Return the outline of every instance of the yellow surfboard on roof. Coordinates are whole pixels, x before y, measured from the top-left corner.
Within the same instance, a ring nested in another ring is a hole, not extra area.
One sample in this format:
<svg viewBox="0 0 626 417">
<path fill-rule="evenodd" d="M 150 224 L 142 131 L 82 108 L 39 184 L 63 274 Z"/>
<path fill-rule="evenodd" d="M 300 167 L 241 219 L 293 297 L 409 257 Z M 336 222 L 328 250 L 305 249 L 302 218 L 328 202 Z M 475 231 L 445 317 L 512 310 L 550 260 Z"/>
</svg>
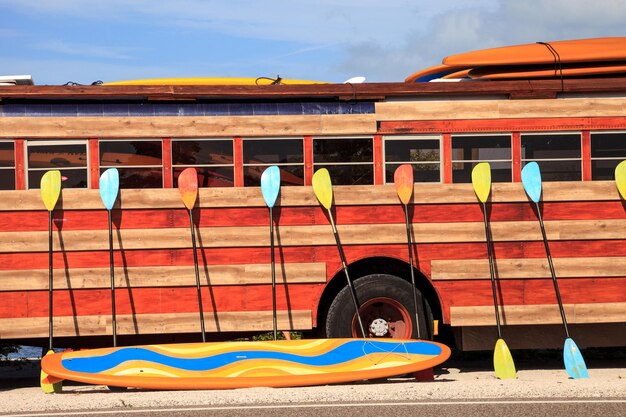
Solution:
<svg viewBox="0 0 626 417">
<path fill-rule="evenodd" d="M 158 78 L 131 80 L 127 80 L 108 82 L 103 83 L 103 85 L 113 86 L 134 85 L 140 86 L 177 85 L 192 85 L 196 86 L 205 85 L 270 85 L 275 84 L 298 85 L 321 84 L 328 84 L 327 82 L 310 80 L 303 80 L 263 77 L 253 78 L 210 77 L 192 77 L 190 78 Z"/>
</svg>

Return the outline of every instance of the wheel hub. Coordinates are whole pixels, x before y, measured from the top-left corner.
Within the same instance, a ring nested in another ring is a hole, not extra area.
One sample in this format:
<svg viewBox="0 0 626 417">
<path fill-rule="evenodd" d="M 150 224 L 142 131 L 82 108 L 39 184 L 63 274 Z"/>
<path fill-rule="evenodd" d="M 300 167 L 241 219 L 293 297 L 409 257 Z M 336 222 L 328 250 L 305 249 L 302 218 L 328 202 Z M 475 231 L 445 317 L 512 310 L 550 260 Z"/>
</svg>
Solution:
<svg viewBox="0 0 626 417">
<path fill-rule="evenodd" d="M 387 321 L 381 318 L 376 318 L 378 319 L 373 320 L 370 325 L 369 328 L 370 333 L 377 337 L 382 337 L 386 335 L 388 333 L 389 329 L 389 325 Z"/>
</svg>

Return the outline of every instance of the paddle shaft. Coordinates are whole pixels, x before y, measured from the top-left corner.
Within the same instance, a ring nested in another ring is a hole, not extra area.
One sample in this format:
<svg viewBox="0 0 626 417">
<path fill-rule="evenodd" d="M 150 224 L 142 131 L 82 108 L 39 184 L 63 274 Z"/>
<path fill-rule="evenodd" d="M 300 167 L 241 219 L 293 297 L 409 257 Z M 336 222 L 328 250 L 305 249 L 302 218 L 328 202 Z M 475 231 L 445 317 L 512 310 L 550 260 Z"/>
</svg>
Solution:
<svg viewBox="0 0 626 417">
<path fill-rule="evenodd" d="M 559 289 L 555 272 L 551 255 L 546 234 L 545 229 L 544 223 L 542 218 L 540 209 L 538 203 L 535 203 L 545 248 L 549 266 L 553 282 L 562 320 L 566 334 L 566 338 L 570 338 L 568 329 L 567 322 Z"/>
<path fill-rule="evenodd" d="M 53 350 L 53 261 L 52 226 L 52 211 L 49 211 L 49 240 L 48 238 L 49 246 L 49 350 Z"/>
<path fill-rule="evenodd" d="M 486 203 L 483 203 L 484 222 L 487 245 L 489 264 L 493 297 L 494 303 L 496 322 L 498 335 L 498 339 L 502 339 L 500 318 L 497 299 L 497 293 L 495 277 L 495 270 L 493 260 L 492 245 L 492 241 L 490 232 L 488 224 Z"/>
<path fill-rule="evenodd" d="M 415 321 L 417 333 L 417 338 L 421 339 L 418 310 L 418 305 L 416 287 L 413 264 L 414 266 L 413 257 L 413 253 L 412 249 L 413 245 L 412 241 L 407 204 L 403 204 L 405 214 L 406 232 L 407 233 L 408 251 L 409 259 L 411 276 L 411 280 L 413 288 L 413 296 L 415 312 Z"/>
<path fill-rule="evenodd" d="M 112 221 L 112 211 L 107 209 L 108 215 L 109 243 L 110 272 L 111 297 L 112 303 L 112 324 L 113 346 L 116 347 L 117 345 L 116 330 L 116 313 L 115 290 L 114 265 L 113 250 L 113 244 Z"/>
<path fill-rule="evenodd" d="M 197 254 L 196 243 L 192 210 L 188 208 L 188 212 L 190 221 L 190 228 L 191 234 L 194 263 L 196 282 L 198 300 L 200 319 L 202 339 L 203 342 L 206 342 L 206 338 L 202 299 L 200 284 L 199 270 Z"/>
<path fill-rule="evenodd" d="M 356 310 L 356 314 L 362 335 L 365 338 L 367 334 L 364 327 L 359 311 L 360 310 L 356 295 L 356 292 L 349 277 L 346 259 L 343 250 L 335 223 L 330 209 L 327 210 L 336 242 L 341 260 L 344 273 L 346 277 L 347 283 L 350 290 L 354 305 Z"/>
<path fill-rule="evenodd" d="M 269 207 L 270 225 L 270 232 L 271 268 L 272 290 L 273 314 L 273 336 L 274 340 L 277 340 L 277 314 L 276 291 L 275 266 L 274 241 L 273 214 L 273 210 L 272 207 Z"/>
</svg>

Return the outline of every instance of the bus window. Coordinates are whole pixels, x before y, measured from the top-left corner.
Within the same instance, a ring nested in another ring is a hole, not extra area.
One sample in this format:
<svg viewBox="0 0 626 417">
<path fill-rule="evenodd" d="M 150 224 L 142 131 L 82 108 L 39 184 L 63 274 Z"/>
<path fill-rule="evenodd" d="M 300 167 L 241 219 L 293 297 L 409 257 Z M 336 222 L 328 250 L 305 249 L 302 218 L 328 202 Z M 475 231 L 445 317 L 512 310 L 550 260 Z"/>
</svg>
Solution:
<svg viewBox="0 0 626 417">
<path fill-rule="evenodd" d="M 452 156 L 453 182 L 458 183 L 471 183 L 471 173 L 474 166 L 481 162 L 489 162 L 491 167 L 492 182 L 508 182 L 512 181 L 512 168 L 511 135 L 508 134 L 504 135 L 452 135 Z"/>
<path fill-rule="evenodd" d="M 542 134 L 521 134 L 521 158 L 522 166 L 531 161 L 535 161 L 540 165 L 542 179 L 545 181 L 580 181 L 582 177 L 581 142 L 581 133 L 556 133 L 554 134 L 544 133 Z"/>
<path fill-rule="evenodd" d="M 15 190 L 15 161 L 14 142 L 0 142 L 0 190 Z"/>
<path fill-rule="evenodd" d="M 394 180 L 394 171 L 402 164 L 411 164 L 413 167 L 415 182 L 441 182 L 441 162 L 440 139 L 431 137 L 402 137 L 396 136 L 394 137 L 386 137 L 384 142 L 385 164 L 385 183 L 392 183 Z"/>
<path fill-rule="evenodd" d="M 163 185 L 162 166 L 162 147 L 161 140 L 99 140 L 99 147 L 101 174 L 108 168 L 114 167 L 118 169 L 120 181 L 120 188 L 161 188 Z"/>
<path fill-rule="evenodd" d="M 361 137 L 358 138 L 351 137 L 347 138 L 313 138 L 313 151 L 314 171 L 323 168 L 328 168 L 333 184 L 340 185 L 356 185 L 373 184 L 374 180 L 373 149 L 373 139 Z"/>
<path fill-rule="evenodd" d="M 623 160 L 626 159 L 626 132 L 597 133 L 591 132 L 591 167 L 593 180 L 613 180 L 615 167 Z"/>
<path fill-rule="evenodd" d="M 86 141 L 74 142 L 70 141 L 66 141 L 62 143 L 46 141 L 27 141 L 27 173 L 28 189 L 36 189 L 40 188 L 41 177 L 49 170 L 57 169 L 61 171 L 61 175 L 66 178 L 63 182 L 63 188 L 88 188 L 88 166 L 87 146 Z"/>
<path fill-rule="evenodd" d="M 173 181 L 174 187 L 178 187 L 177 178 L 183 170 L 188 167 L 195 167 L 198 174 L 198 185 L 201 187 L 230 187 L 234 186 L 234 172 L 233 139 L 196 139 L 190 140 L 172 139 L 172 159 Z"/>
<path fill-rule="evenodd" d="M 304 185 L 304 167 L 303 138 L 272 138 L 270 139 L 243 139 L 243 154 L 244 186 L 260 186 L 260 180 L 262 172 L 269 166 L 276 165 L 281 169 L 281 184 L 287 186 L 299 186 Z"/>
</svg>

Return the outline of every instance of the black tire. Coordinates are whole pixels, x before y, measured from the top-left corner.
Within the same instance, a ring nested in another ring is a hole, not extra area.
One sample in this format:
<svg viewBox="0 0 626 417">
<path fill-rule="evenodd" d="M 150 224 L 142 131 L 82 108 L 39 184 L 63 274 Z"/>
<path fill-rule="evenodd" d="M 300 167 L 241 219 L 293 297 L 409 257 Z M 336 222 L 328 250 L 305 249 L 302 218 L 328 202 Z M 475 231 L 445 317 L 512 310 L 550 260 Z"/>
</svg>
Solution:
<svg viewBox="0 0 626 417">
<path fill-rule="evenodd" d="M 353 284 L 356 292 L 365 331 L 369 333 L 366 337 L 387 337 L 406 338 L 410 335 L 407 328 L 411 327 L 410 338 L 418 338 L 414 311 L 413 286 L 407 281 L 396 276 L 385 274 L 373 274 L 356 279 Z M 327 313 L 325 327 L 326 336 L 330 338 L 362 337 L 356 318 L 354 305 L 349 287 L 345 286 L 338 294 L 332 302 Z M 423 298 L 421 293 L 417 290 L 418 312 L 421 339 L 432 339 L 432 311 L 427 301 Z M 382 330 L 387 322 L 388 331 L 382 336 L 381 325 L 374 335 L 369 327 L 376 318 L 380 318 L 377 323 L 382 323 Z"/>
</svg>

